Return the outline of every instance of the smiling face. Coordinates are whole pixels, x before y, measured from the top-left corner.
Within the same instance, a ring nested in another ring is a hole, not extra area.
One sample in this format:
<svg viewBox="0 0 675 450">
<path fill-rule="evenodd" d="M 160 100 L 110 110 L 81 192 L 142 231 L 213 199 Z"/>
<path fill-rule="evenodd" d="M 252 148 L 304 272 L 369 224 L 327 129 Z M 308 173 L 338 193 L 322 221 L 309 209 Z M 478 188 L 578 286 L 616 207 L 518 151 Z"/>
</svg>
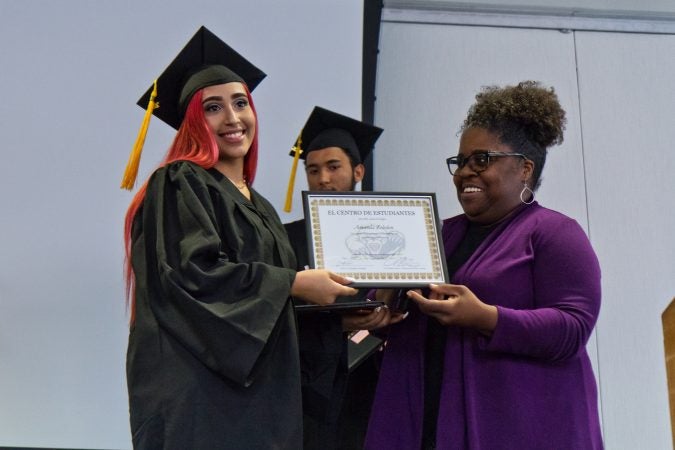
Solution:
<svg viewBox="0 0 675 450">
<path fill-rule="evenodd" d="M 362 180 L 365 170 L 363 164 L 358 164 L 353 168 L 349 157 L 343 149 L 338 147 L 330 147 L 320 150 L 313 150 L 307 154 L 306 161 L 306 171 L 307 179 L 310 190 L 321 191 L 352 191 L 357 183 Z"/>
<path fill-rule="evenodd" d="M 520 195 L 524 183 L 529 181 L 532 174 L 533 162 L 516 157 L 495 157 L 490 159 L 490 163 L 486 170 L 478 173 L 474 171 L 467 165 L 456 171 L 453 177 L 453 181 L 456 187 L 458 199 L 468 219 L 474 222 L 487 225 L 500 221 L 521 204 Z M 473 127 L 465 130 L 461 136 L 458 154 L 466 158 L 478 151 L 492 151 L 512 153 L 519 151 L 500 142 L 497 136 L 483 128 Z"/>
<path fill-rule="evenodd" d="M 208 125 L 213 134 L 219 149 L 219 157 L 220 161 L 243 159 L 247 153 L 253 141 L 256 130 L 256 117 L 250 105 L 244 85 L 238 82 L 232 82 L 224 84 L 205 87 L 202 96 L 202 103 L 205 116 Z"/>
</svg>

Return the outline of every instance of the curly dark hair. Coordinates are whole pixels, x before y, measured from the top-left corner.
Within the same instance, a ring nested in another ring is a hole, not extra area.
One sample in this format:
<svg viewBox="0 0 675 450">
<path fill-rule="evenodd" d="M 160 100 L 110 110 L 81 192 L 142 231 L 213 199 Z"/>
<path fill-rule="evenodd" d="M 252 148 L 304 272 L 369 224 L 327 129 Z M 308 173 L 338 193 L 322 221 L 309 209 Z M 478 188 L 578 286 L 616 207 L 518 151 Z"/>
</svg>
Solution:
<svg viewBox="0 0 675 450">
<path fill-rule="evenodd" d="M 566 120 L 565 112 L 562 108 L 553 87 L 546 88 L 536 81 L 523 81 L 514 86 L 486 86 L 476 96 L 476 102 L 472 105 L 462 126 L 461 131 L 474 127 L 484 128 L 498 136 L 502 143 L 511 146 L 514 151 L 522 153 L 535 163 L 531 188 L 535 190 L 539 187 L 541 173 L 545 164 L 547 149 L 554 144 L 562 143 Z"/>
</svg>

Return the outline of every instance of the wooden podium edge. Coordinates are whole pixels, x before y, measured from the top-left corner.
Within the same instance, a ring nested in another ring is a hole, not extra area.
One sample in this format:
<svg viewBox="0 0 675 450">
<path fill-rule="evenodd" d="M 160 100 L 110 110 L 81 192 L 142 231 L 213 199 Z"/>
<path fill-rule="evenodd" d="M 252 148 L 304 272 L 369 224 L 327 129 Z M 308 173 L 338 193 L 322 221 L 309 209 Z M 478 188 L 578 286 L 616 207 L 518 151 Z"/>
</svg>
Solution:
<svg viewBox="0 0 675 450">
<path fill-rule="evenodd" d="M 675 297 L 670 303 L 665 309 L 661 315 L 663 332 L 665 360 L 667 379 L 669 407 L 670 411 L 671 435 L 674 449 L 675 447 Z"/>
</svg>

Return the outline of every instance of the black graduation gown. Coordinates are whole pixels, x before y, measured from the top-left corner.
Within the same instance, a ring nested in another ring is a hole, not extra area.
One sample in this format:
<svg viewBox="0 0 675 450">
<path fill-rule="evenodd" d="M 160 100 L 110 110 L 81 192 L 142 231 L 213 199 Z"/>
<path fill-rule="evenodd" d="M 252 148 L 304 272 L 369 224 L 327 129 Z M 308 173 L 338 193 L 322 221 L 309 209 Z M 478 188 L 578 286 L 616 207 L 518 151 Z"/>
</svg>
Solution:
<svg viewBox="0 0 675 450">
<path fill-rule="evenodd" d="M 298 327 L 302 380 L 302 399 L 304 418 L 304 438 L 305 450 L 315 449 L 320 450 L 336 448 L 340 440 L 338 434 L 338 419 L 346 390 L 348 372 L 347 363 L 348 352 L 346 336 L 342 329 L 341 317 L 337 314 L 329 313 L 304 313 L 298 315 Z M 298 270 L 302 270 L 309 262 L 305 219 L 284 224 L 295 253 Z M 345 302 L 365 300 L 368 290 L 362 289 L 355 297 L 339 297 L 335 302 Z"/>
<path fill-rule="evenodd" d="M 136 320 L 130 332 L 127 360 L 127 376 L 132 437 L 135 449 L 300 449 L 302 445 L 300 374 L 295 319 L 289 295 L 296 273 L 294 256 L 278 216 L 268 201 L 251 189 L 250 202 L 217 169 L 206 170 L 188 162 L 176 162 L 157 170 L 150 179 L 145 200 L 135 220 L 132 233 L 132 262 L 136 280 Z"/>
</svg>

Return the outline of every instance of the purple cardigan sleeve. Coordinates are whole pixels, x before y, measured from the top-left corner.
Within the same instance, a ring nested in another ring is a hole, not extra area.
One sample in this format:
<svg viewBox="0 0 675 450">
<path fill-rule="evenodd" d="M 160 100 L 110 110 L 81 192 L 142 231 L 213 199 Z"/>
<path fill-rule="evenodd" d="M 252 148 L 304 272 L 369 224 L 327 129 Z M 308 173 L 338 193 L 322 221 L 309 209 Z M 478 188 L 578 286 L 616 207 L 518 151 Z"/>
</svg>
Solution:
<svg viewBox="0 0 675 450">
<path fill-rule="evenodd" d="M 599 314 L 601 294 L 600 281 L 600 270 L 597 258 L 583 229 L 573 220 L 555 212 L 541 208 L 540 213 L 525 219 L 510 232 L 522 237 L 524 250 L 513 257 L 528 260 L 531 280 L 511 280 L 513 285 L 519 281 L 532 283 L 528 307 L 522 307 L 522 299 L 509 299 L 508 290 L 502 291 L 504 298 L 487 299 L 498 307 L 498 323 L 491 337 L 480 339 L 483 350 L 514 354 L 550 362 L 561 361 L 573 357 L 585 347 Z"/>
</svg>

